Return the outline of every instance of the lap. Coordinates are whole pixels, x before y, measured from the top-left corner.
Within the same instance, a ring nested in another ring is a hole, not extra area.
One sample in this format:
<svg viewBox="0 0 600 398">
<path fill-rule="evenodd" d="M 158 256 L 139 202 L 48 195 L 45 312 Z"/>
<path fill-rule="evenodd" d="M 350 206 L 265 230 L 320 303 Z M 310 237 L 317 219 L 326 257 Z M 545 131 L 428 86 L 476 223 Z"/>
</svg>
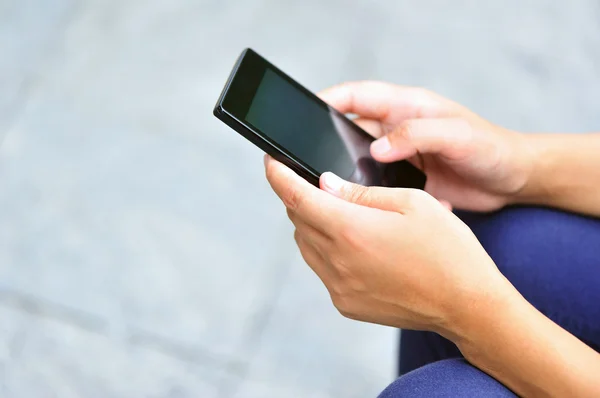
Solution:
<svg viewBox="0 0 600 398">
<path fill-rule="evenodd" d="M 433 363 L 419 368 L 399 378 L 380 394 L 379 398 L 416 397 L 440 398 L 447 397 L 493 397 L 517 397 L 512 392 L 496 380 L 469 364 L 463 359 L 449 359 Z"/>
<path fill-rule="evenodd" d="M 471 228 L 500 270 L 524 297 L 541 312 L 558 324 L 597 350 L 600 348 L 600 220 L 551 209 L 528 207 L 514 207 L 489 215 L 465 213 L 458 214 Z"/>
</svg>

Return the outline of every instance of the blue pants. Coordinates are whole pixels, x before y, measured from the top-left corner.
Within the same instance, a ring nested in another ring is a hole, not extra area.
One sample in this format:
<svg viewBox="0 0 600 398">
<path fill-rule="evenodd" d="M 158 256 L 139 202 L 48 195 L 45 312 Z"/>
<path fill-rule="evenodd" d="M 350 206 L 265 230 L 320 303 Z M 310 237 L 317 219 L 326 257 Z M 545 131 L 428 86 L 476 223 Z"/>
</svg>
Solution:
<svg viewBox="0 0 600 398">
<path fill-rule="evenodd" d="M 594 349 L 600 352 L 600 220 L 544 208 L 514 207 L 491 214 L 458 213 L 471 228 L 501 271 L 528 301 L 544 314 Z M 399 366 L 400 377 L 381 394 L 380 398 L 411 397 L 515 397 L 513 393 L 496 380 L 467 363 L 454 344 L 433 332 L 402 331 L 400 347 Z"/>
</svg>

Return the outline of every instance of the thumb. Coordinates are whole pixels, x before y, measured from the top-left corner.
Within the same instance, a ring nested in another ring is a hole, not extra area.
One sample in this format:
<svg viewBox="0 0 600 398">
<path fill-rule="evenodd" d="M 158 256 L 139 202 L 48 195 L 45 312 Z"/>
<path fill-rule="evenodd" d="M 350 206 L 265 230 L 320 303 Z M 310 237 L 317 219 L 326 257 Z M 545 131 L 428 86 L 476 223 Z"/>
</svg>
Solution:
<svg viewBox="0 0 600 398">
<path fill-rule="evenodd" d="M 417 200 L 416 196 L 430 196 L 423 191 L 415 189 L 394 188 L 372 187 L 367 187 L 351 183 L 342 179 L 336 175 L 330 172 L 321 174 L 320 183 L 322 189 L 348 202 L 363 206 L 389 211 L 403 213 L 414 204 Z"/>
<path fill-rule="evenodd" d="M 373 142 L 371 146 L 371 154 L 377 160 L 383 162 L 389 162 L 406 159 L 418 153 L 436 153 L 450 159 L 457 159 L 463 156 L 473 142 L 475 136 L 472 125 L 467 120 L 456 118 L 449 119 L 415 119 L 405 121 L 385 136 Z"/>
</svg>

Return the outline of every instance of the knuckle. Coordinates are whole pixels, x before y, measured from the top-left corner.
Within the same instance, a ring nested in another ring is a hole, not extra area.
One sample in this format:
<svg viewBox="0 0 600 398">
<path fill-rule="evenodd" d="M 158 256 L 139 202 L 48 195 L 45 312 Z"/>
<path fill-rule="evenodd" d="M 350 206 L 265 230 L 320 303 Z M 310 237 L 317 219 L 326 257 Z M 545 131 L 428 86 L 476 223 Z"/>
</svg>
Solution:
<svg viewBox="0 0 600 398">
<path fill-rule="evenodd" d="M 343 291 L 341 292 L 335 291 L 336 287 L 334 285 L 331 295 L 332 302 L 334 306 L 342 316 L 352 319 L 355 317 L 355 312 L 353 309 L 352 300 Z"/>
<path fill-rule="evenodd" d="M 395 133 L 389 138 L 392 140 L 399 138 L 405 139 L 410 141 L 414 135 L 415 125 L 416 121 L 406 120 L 401 123 Z"/>
<path fill-rule="evenodd" d="M 333 261 L 332 264 L 337 274 L 333 281 L 329 284 L 328 289 L 334 306 L 344 317 L 352 319 L 358 319 L 358 314 L 357 310 L 360 304 L 361 298 L 366 290 L 366 286 L 355 274 L 352 269 L 338 259 L 338 261 Z"/>
<path fill-rule="evenodd" d="M 296 229 L 294 232 L 294 239 L 299 250 L 302 256 L 308 264 L 307 256 L 308 250 L 308 244 L 300 232 Z"/>
<path fill-rule="evenodd" d="M 347 81 L 338 84 L 327 90 L 330 92 L 337 92 L 339 96 L 347 98 L 348 102 L 352 103 L 354 100 L 354 95 L 357 86 L 362 83 L 359 81 Z"/>
<path fill-rule="evenodd" d="M 337 256 L 328 260 L 337 274 L 337 279 L 339 283 L 337 292 L 342 293 L 345 295 L 364 293 L 368 288 L 361 277 L 361 272 L 353 267 L 352 264 Z"/>
<path fill-rule="evenodd" d="M 354 320 L 356 319 L 356 315 L 349 309 L 343 306 L 336 306 L 336 308 L 341 315 L 346 318 Z"/>
<path fill-rule="evenodd" d="M 291 208 L 286 208 L 286 211 L 288 218 L 292 223 L 292 224 L 296 225 L 297 216 L 296 216 L 295 212 L 290 209 Z"/>
<path fill-rule="evenodd" d="M 351 248 L 357 248 L 361 246 L 361 237 L 359 232 L 357 228 L 352 224 L 348 223 L 344 223 L 341 227 L 340 233 L 340 237 L 342 240 L 343 244 L 348 246 Z"/>
<path fill-rule="evenodd" d="M 461 145 L 465 145 L 473 143 L 478 138 L 478 134 L 476 134 L 476 130 L 471 122 L 465 118 L 460 117 L 458 118 L 453 118 L 449 124 L 449 128 L 452 132 L 451 136 L 455 144 Z"/>
<path fill-rule="evenodd" d="M 337 274 L 338 274 L 340 283 L 345 283 L 352 278 L 352 273 L 345 260 L 338 255 L 337 256 L 333 256 L 329 258 L 329 262 Z M 339 287 L 345 289 L 349 286 L 344 285 Z"/>
<path fill-rule="evenodd" d="M 407 189 L 406 194 L 406 202 L 408 207 L 411 208 L 416 209 L 422 206 L 425 202 L 429 200 L 430 196 L 425 191 L 417 189 Z"/>
<path fill-rule="evenodd" d="M 295 228 L 293 236 L 296 243 L 299 247 L 302 245 L 302 239 L 300 234 L 298 230 L 296 229 Z"/>
<path fill-rule="evenodd" d="M 368 188 L 356 185 L 352 187 L 349 193 L 349 196 L 352 202 L 356 202 L 361 203 L 368 201 L 370 195 L 370 191 Z"/>
<path fill-rule="evenodd" d="M 418 87 L 414 89 L 414 99 L 416 106 L 415 119 L 420 119 L 428 116 L 427 108 L 426 104 L 430 104 L 433 102 L 438 102 L 434 99 L 438 96 L 434 92 L 422 87 Z"/>
<path fill-rule="evenodd" d="M 343 301 L 343 298 L 346 297 L 346 291 L 345 287 L 342 282 L 338 279 L 335 279 L 328 287 L 332 298 L 334 303 L 334 305 L 339 302 Z"/>
<path fill-rule="evenodd" d="M 292 214 L 300 208 L 302 201 L 302 196 L 297 190 L 293 189 L 289 189 L 283 196 L 282 200 L 283 200 L 284 204 L 289 211 L 288 216 L 291 212 Z"/>
</svg>

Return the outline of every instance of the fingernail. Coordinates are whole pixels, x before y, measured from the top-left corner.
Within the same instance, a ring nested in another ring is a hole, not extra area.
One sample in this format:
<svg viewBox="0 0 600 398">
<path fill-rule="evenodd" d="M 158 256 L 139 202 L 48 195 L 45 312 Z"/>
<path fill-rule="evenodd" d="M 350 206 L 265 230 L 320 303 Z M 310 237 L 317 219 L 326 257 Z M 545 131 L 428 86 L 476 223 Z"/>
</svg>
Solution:
<svg viewBox="0 0 600 398">
<path fill-rule="evenodd" d="M 391 144 L 388 137 L 386 136 L 375 141 L 371 144 L 371 148 L 373 152 L 383 155 L 390 151 L 392 149 Z"/>
<path fill-rule="evenodd" d="M 329 172 L 327 172 L 322 175 L 324 185 L 329 189 L 333 191 L 341 191 L 346 182 L 342 179 L 333 173 Z"/>
<path fill-rule="evenodd" d="M 264 163 L 265 167 L 266 167 L 269 160 L 269 155 L 265 154 L 263 158 Z"/>
</svg>

